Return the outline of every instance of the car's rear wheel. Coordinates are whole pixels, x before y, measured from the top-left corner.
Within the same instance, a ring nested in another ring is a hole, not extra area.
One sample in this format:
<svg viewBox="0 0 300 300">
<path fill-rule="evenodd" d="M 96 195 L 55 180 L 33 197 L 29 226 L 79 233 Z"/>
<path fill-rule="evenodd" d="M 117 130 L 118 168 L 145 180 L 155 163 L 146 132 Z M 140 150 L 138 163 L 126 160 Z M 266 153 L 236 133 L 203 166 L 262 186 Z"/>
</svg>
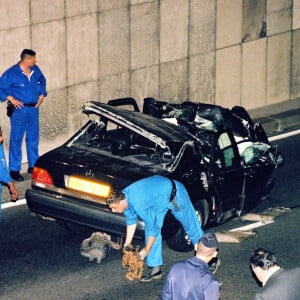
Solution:
<svg viewBox="0 0 300 300">
<path fill-rule="evenodd" d="M 179 229 L 173 236 L 166 240 L 168 247 L 172 249 L 173 250 L 181 252 L 187 252 L 192 251 L 194 247 L 191 241 L 186 233 L 183 228 L 184 227 L 180 227 Z M 200 200 L 195 206 L 196 213 L 200 224 L 202 228 L 204 228 L 207 222 L 208 216 L 208 204 L 206 200 Z"/>
</svg>

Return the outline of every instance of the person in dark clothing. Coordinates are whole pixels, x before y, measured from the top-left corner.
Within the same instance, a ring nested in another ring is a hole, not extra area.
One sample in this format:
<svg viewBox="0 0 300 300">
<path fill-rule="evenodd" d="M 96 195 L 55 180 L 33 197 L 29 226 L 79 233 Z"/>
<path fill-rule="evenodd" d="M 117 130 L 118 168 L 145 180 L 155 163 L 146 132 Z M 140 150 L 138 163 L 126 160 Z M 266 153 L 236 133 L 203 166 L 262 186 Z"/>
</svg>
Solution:
<svg viewBox="0 0 300 300">
<path fill-rule="evenodd" d="M 258 293 L 255 296 L 255 300 L 295 300 L 299 299 L 300 295 L 300 267 L 288 270 L 284 270 L 277 262 L 276 258 L 271 251 L 260 248 L 255 250 L 250 259 L 251 268 L 257 278 L 262 284 L 262 286 Z"/>
<path fill-rule="evenodd" d="M 218 251 L 218 243 L 215 234 L 211 233 L 206 233 L 200 240 L 197 246 L 196 256 L 182 261 L 175 264 L 171 269 L 164 284 L 162 292 L 162 300 L 216 300 L 220 298 L 219 283 L 209 269 L 208 263 L 214 258 L 217 257 Z"/>
<path fill-rule="evenodd" d="M 25 180 L 20 173 L 21 168 L 22 154 L 21 148 L 24 135 L 26 134 L 26 144 L 28 163 L 28 173 L 32 173 L 34 165 L 38 157 L 39 129 L 39 108 L 47 94 L 46 89 L 46 80 L 42 72 L 36 64 L 36 53 L 30 49 L 24 49 L 21 54 L 21 60 L 4 72 L 0 79 L 0 97 L 1 101 L 7 100 L 15 110 L 10 117 L 11 126 L 9 154 L 9 164 L 10 174 L 13 179 L 19 181 Z"/>
</svg>

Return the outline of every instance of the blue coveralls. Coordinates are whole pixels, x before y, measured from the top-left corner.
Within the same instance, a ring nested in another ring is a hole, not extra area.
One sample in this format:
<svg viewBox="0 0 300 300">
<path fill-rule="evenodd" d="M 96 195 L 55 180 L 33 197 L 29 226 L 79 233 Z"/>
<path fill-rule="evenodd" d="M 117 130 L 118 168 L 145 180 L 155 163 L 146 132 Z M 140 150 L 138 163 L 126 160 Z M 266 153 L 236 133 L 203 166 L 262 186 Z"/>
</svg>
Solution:
<svg viewBox="0 0 300 300">
<path fill-rule="evenodd" d="M 12 171 L 21 171 L 22 151 L 22 142 L 25 132 L 26 134 L 26 145 L 28 164 L 29 167 L 33 167 L 38 157 L 39 129 L 39 109 L 34 107 L 37 102 L 40 95 L 47 96 L 46 87 L 46 80 L 38 66 L 34 65 L 31 69 L 31 73 L 29 77 L 23 72 L 18 63 L 5 71 L 0 79 L 0 97 L 1 101 L 5 101 L 8 96 L 12 96 L 16 99 L 24 103 L 24 107 L 15 110 L 10 119 L 11 125 L 9 156 L 9 169 Z"/>
<path fill-rule="evenodd" d="M 162 300 L 219 300 L 219 284 L 210 271 L 207 263 L 196 257 L 192 257 L 192 258 L 176 263 L 171 269 L 164 284 L 162 292 Z"/>
<path fill-rule="evenodd" d="M 3 144 L 0 144 L 0 220 L 1 222 L 1 213 L 2 195 L 2 185 L 1 183 L 5 183 L 6 184 L 12 181 L 10 176 L 8 172 L 6 161 L 5 157 Z"/>
<path fill-rule="evenodd" d="M 173 205 L 170 201 L 172 186 L 171 180 L 165 177 L 159 175 L 155 175 L 150 177 L 139 180 L 130 185 L 123 190 L 127 203 L 128 207 L 124 212 L 127 226 L 128 225 L 136 224 L 139 216 L 144 221 L 145 225 L 145 241 L 147 242 L 149 236 L 157 237 L 146 259 L 147 266 L 150 267 L 160 266 L 163 264 L 162 253 L 162 239 L 161 230 L 166 213 L 170 209 L 175 218 L 180 222 L 194 245 L 196 244 L 204 233 L 203 232 L 200 225 L 193 206 L 191 202 L 188 194 L 184 186 L 179 181 L 175 181 L 177 191 L 176 196 L 174 199 L 178 206 L 178 210 L 175 210 Z"/>
</svg>

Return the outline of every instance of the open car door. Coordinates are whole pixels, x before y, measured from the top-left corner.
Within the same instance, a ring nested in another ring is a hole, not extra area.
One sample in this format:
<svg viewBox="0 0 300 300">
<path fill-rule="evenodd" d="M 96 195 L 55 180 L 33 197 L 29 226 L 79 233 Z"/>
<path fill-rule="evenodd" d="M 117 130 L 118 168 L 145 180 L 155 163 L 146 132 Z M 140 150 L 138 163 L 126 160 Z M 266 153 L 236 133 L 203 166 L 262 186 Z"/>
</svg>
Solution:
<svg viewBox="0 0 300 300">
<path fill-rule="evenodd" d="M 222 218 L 227 218 L 230 214 L 234 215 L 240 206 L 242 193 L 243 195 L 245 181 L 244 178 L 244 173 L 239 154 L 236 144 L 232 135 L 229 131 L 224 131 L 224 132 L 215 134 L 213 143 L 210 166 L 211 170 L 211 179 L 214 192 L 218 215 L 218 221 L 222 221 Z"/>
</svg>

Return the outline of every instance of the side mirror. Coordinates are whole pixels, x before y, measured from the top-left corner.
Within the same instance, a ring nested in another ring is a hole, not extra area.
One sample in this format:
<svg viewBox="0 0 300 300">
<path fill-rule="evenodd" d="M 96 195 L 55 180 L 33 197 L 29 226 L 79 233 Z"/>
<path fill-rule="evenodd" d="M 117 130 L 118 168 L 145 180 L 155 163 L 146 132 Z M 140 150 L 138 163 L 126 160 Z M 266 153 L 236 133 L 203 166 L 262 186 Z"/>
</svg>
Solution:
<svg viewBox="0 0 300 300">
<path fill-rule="evenodd" d="M 281 153 L 278 151 L 276 158 L 276 166 L 277 166 L 281 167 L 284 163 L 284 159 Z"/>
</svg>

